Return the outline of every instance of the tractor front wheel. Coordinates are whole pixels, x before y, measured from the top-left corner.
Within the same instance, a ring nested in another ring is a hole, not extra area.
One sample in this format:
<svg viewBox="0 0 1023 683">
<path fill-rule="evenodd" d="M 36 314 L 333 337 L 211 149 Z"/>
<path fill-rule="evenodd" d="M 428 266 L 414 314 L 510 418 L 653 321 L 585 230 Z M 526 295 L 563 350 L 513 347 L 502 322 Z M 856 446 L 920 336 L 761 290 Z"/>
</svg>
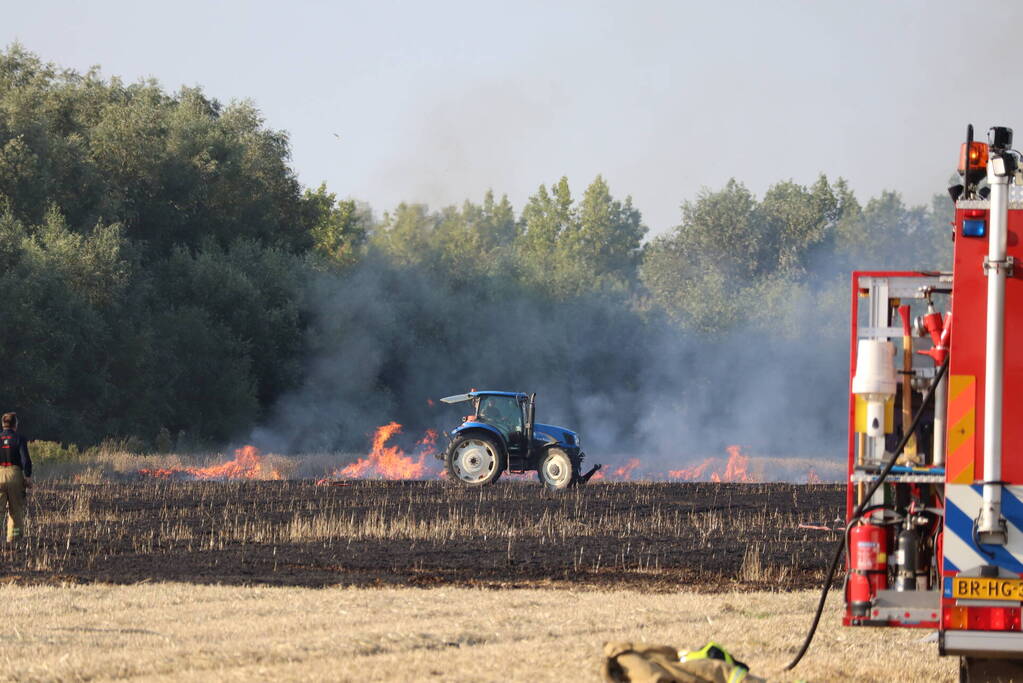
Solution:
<svg viewBox="0 0 1023 683">
<path fill-rule="evenodd" d="M 550 448 L 542 457 L 538 471 L 540 480 L 548 490 L 563 490 L 575 484 L 579 478 L 579 465 L 563 450 L 559 448 Z"/>
<path fill-rule="evenodd" d="M 456 438 L 449 449 L 446 461 L 448 475 L 452 481 L 469 486 L 483 486 L 496 482 L 505 468 L 502 450 L 494 440 L 489 437 L 481 435 L 467 435 Z"/>
</svg>

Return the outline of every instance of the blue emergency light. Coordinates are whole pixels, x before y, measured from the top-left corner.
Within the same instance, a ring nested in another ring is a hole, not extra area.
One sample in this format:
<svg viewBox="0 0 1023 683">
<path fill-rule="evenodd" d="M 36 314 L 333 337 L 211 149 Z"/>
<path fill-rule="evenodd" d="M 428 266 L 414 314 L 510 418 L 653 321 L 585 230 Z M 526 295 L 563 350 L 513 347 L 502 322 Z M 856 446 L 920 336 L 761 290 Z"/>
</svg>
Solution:
<svg viewBox="0 0 1023 683">
<path fill-rule="evenodd" d="M 962 225 L 962 235 L 965 237 L 984 237 L 986 233 L 986 222 L 982 219 L 964 219 Z"/>
</svg>

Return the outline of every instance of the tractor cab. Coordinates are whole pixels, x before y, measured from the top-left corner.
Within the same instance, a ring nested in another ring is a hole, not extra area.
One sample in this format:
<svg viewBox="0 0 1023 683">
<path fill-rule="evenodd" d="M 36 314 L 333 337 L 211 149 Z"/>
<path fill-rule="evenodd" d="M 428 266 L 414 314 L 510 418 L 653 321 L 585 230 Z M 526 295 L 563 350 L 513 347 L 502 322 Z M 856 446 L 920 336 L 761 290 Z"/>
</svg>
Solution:
<svg viewBox="0 0 1023 683">
<path fill-rule="evenodd" d="M 505 441 L 510 454 L 521 454 L 528 450 L 528 445 L 526 441 L 526 427 L 529 422 L 527 407 L 528 398 L 523 394 L 508 395 L 495 393 L 487 395 L 479 396 L 477 400 L 476 417 L 479 422 L 492 426 L 498 430 Z"/>
<path fill-rule="evenodd" d="M 535 470 L 546 487 L 553 489 L 561 489 L 587 481 L 601 466 L 596 466 L 583 476 L 579 473 L 583 458 L 578 433 L 561 427 L 535 423 L 535 395 L 518 392 L 474 390 L 466 393 L 445 397 L 440 400 L 448 404 L 469 404 L 471 413 L 463 417 L 462 423 L 448 434 L 451 443 L 443 455 L 448 473 L 452 480 L 465 485 L 475 486 L 495 483 L 504 471 L 522 473 Z"/>
</svg>

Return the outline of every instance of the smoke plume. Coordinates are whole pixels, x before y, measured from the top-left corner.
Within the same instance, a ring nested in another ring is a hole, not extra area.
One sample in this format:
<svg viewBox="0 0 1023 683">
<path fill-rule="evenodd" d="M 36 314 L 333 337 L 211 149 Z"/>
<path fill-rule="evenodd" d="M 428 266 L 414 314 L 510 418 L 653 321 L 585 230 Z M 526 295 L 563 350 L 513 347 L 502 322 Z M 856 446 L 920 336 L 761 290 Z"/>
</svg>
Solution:
<svg viewBox="0 0 1023 683">
<path fill-rule="evenodd" d="M 395 419 L 410 433 L 456 427 L 465 408 L 438 403 L 437 398 L 475 388 L 537 392 L 537 420 L 580 431 L 589 462 L 620 463 L 639 456 L 644 471 L 663 472 L 723 454 L 729 444 L 741 444 L 752 456 L 841 460 L 845 436 L 846 341 L 838 329 L 839 311 L 821 311 L 816 297 L 797 287 L 781 316 L 789 333 L 778 333 L 778 320 L 751 319 L 749 324 L 724 336 L 699 336 L 651 312 L 639 313 L 618 297 L 593 295 L 563 301 L 502 286 L 500 280 L 461 282 L 425 267 L 398 266 L 373 255 L 343 275 L 323 274 L 308 291 L 312 327 L 305 382 L 300 390 L 284 397 L 252 441 L 262 449 L 282 453 L 364 452 L 375 427 Z"/>
</svg>

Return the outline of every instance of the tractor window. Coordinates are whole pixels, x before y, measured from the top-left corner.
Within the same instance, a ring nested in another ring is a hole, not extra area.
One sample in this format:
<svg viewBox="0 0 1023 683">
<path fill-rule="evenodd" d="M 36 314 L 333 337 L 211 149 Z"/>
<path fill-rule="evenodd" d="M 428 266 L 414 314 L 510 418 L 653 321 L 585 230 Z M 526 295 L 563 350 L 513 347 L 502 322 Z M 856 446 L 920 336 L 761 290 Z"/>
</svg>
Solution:
<svg viewBox="0 0 1023 683">
<path fill-rule="evenodd" d="M 496 427 L 507 437 L 518 432 L 522 432 L 523 426 L 523 415 L 522 410 L 515 396 L 484 396 L 480 401 L 478 411 L 478 419 Z"/>
</svg>

